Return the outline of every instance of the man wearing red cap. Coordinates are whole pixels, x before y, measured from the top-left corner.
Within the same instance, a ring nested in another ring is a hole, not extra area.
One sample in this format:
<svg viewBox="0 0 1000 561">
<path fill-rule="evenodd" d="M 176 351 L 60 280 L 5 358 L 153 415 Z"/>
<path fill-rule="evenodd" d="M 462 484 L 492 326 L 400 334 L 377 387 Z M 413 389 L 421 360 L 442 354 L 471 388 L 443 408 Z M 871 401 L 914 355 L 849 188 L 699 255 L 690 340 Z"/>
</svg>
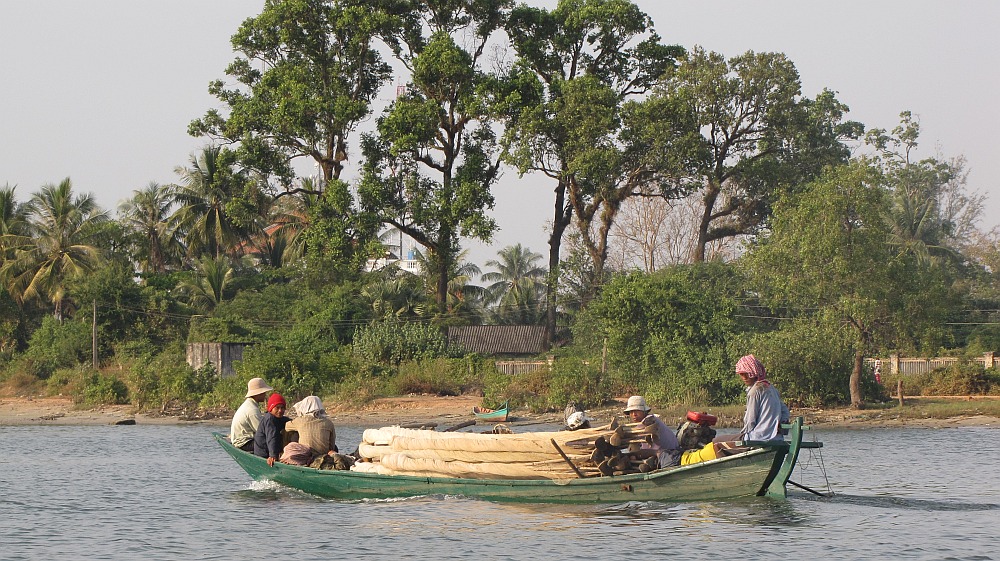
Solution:
<svg viewBox="0 0 1000 561">
<path fill-rule="evenodd" d="M 263 416 L 254 438 L 254 455 L 267 458 L 268 465 L 271 466 L 280 457 L 283 450 L 283 434 L 286 424 L 290 419 L 284 416 L 286 408 L 286 403 L 282 395 L 276 392 L 269 397 L 267 404 L 267 412 Z"/>
</svg>

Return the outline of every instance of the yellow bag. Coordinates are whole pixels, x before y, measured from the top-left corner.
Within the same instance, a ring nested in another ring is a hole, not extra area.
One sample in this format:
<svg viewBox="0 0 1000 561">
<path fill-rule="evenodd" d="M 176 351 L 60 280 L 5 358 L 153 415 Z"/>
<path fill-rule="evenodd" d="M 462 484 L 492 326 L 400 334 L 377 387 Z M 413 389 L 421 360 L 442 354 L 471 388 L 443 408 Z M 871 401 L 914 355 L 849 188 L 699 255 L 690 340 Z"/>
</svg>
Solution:
<svg viewBox="0 0 1000 561">
<path fill-rule="evenodd" d="M 682 452 L 681 465 L 688 465 L 705 461 L 716 459 L 717 457 L 714 443 L 710 442 L 700 449 Z"/>
</svg>

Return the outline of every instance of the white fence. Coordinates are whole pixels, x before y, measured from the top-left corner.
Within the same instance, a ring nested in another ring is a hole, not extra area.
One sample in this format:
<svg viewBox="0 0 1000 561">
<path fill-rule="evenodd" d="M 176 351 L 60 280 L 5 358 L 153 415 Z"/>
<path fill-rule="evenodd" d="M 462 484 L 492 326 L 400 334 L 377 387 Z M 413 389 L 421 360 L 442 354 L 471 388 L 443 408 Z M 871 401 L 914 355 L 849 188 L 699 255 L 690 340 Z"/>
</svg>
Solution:
<svg viewBox="0 0 1000 561">
<path fill-rule="evenodd" d="M 497 372 L 509 375 L 516 375 L 534 372 L 548 368 L 550 363 L 546 361 L 497 361 L 495 365 Z"/>
<path fill-rule="evenodd" d="M 893 355 L 886 359 L 869 358 L 865 361 L 872 370 L 878 368 L 882 373 L 900 374 L 904 376 L 923 374 L 939 368 L 947 367 L 966 360 L 955 357 L 913 358 L 905 358 Z M 968 362 L 977 362 L 985 368 L 992 368 L 1000 363 L 1000 358 L 994 357 L 994 353 L 991 352 L 968 360 Z"/>
</svg>

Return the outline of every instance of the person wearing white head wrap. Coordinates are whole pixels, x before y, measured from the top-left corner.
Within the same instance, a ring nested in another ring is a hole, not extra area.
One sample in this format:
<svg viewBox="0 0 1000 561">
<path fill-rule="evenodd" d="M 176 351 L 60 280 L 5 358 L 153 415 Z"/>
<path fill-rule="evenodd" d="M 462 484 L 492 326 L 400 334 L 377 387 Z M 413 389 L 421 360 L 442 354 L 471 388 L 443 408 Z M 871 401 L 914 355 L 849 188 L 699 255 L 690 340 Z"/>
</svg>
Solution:
<svg viewBox="0 0 1000 561">
<path fill-rule="evenodd" d="M 308 396 L 292 406 L 299 416 L 303 416 L 310 415 L 316 417 L 326 417 L 326 412 L 320 399 L 316 396 Z"/>
<path fill-rule="evenodd" d="M 334 423 L 327 415 L 321 400 L 316 396 L 309 396 L 292 406 L 298 416 L 286 424 L 286 431 L 298 431 L 298 443 L 309 447 L 315 455 L 331 455 L 338 451 L 335 440 L 336 434 Z"/>
</svg>

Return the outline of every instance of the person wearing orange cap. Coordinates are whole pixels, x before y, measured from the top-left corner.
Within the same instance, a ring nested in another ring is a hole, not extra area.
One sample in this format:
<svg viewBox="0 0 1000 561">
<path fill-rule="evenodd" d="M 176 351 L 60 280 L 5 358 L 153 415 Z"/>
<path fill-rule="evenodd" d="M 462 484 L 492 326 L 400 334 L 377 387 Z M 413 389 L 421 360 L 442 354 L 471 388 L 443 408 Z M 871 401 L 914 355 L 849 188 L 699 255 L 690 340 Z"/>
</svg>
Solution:
<svg viewBox="0 0 1000 561">
<path fill-rule="evenodd" d="M 291 420 L 284 415 L 286 408 L 286 402 L 282 395 L 276 392 L 267 399 L 267 413 L 263 417 L 254 436 L 254 455 L 266 458 L 269 466 L 273 466 L 274 462 L 280 457 L 283 450 L 283 434 L 286 423 Z"/>
<path fill-rule="evenodd" d="M 237 410 L 231 423 L 230 440 L 233 445 L 247 452 L 252 452 L 254 436 L 262 418 L 262 414 L 259 404 L 265 401 L 268 392 L 274 390 L 261 378 L 251 378 L 247 385 L 248 390 L 243 403 Z"/>
</svg>

